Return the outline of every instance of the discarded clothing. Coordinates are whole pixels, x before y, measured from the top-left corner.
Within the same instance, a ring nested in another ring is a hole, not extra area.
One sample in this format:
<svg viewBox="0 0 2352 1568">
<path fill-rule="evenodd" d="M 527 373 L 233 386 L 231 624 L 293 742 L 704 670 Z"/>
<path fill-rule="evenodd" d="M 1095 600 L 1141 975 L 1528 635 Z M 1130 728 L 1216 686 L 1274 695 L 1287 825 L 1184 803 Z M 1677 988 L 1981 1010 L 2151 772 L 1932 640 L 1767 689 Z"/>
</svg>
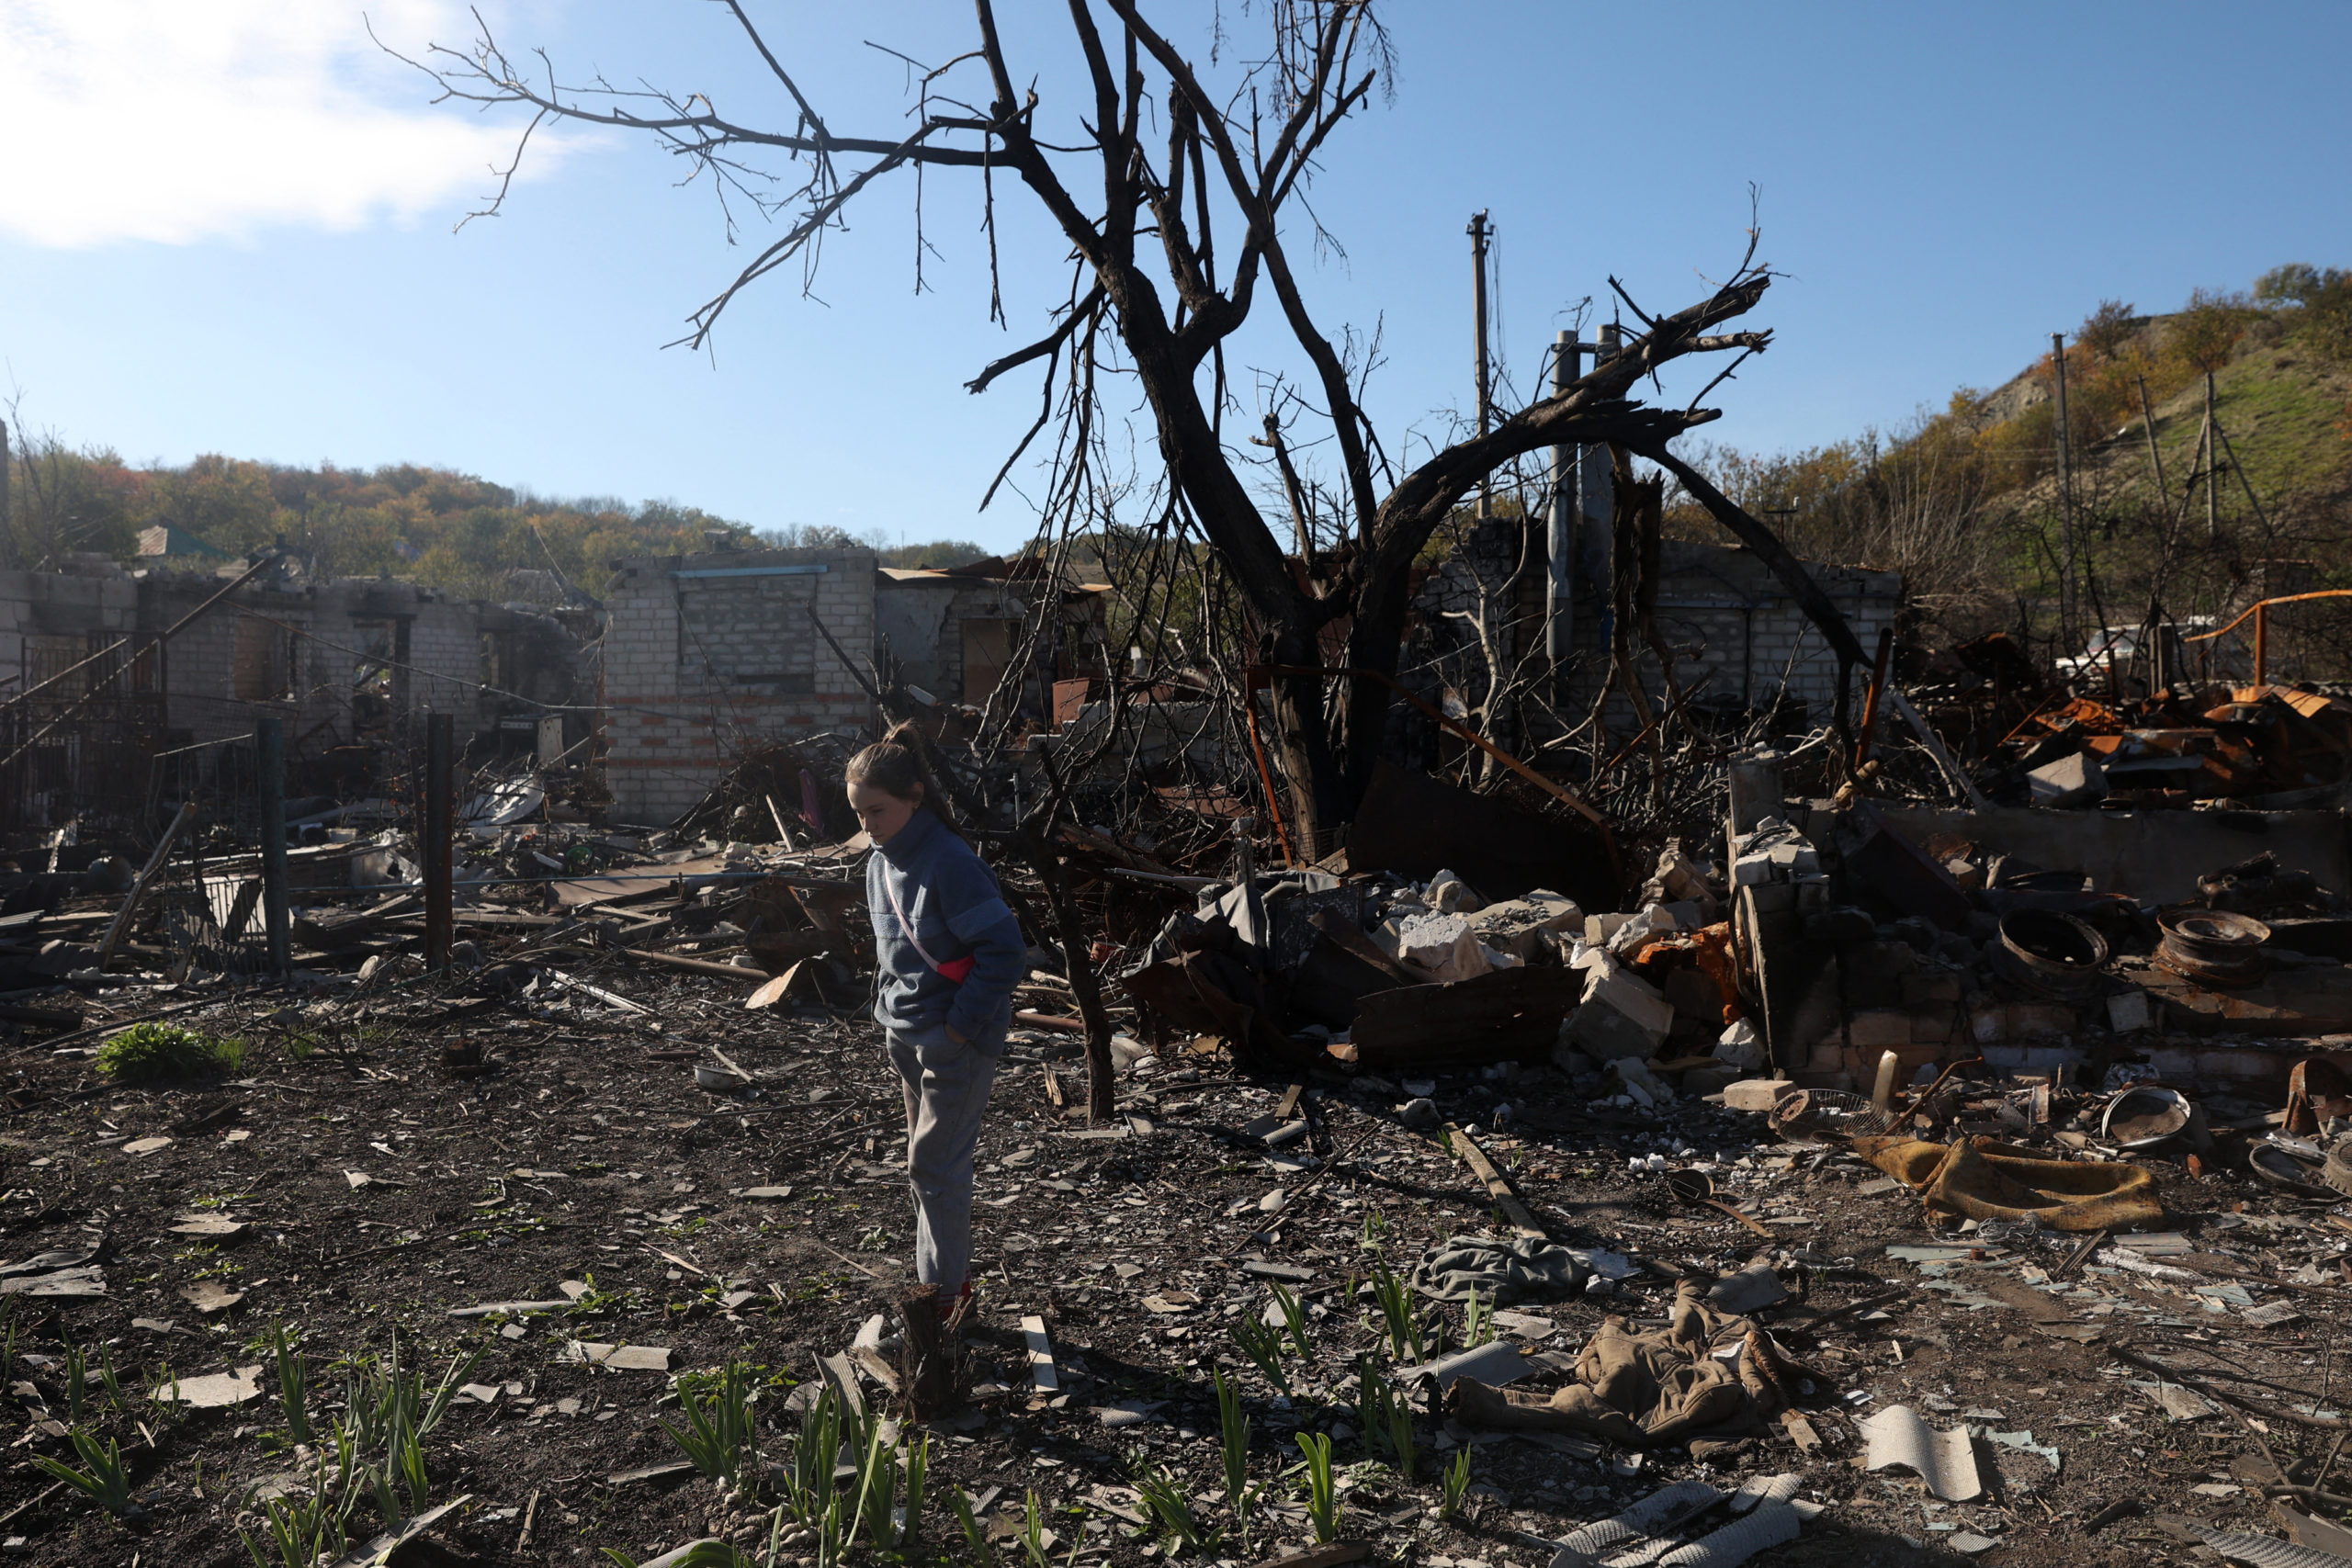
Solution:
<svg viewBox="0 0 2352 1568">
<path fill-rule="evenodd" d="M 1715 1337 L 1740 1321 L 1713 1312 L 1703 1304 L 1708 1281 L 1686 1278 L 1679 1284 L 1668 1327 L 1635 1336 L 1622 1316 L 1611 1315 L 1580 1353 L 1573 1381 L 1548 1395 L 1501 1390 L 1463 1377 L 1448 1390 L 1447 1411 L 1471 1428 L 1571 1431 L 1636 1448 L 1676 1446 L 1696 1438 L 1726 1438 L 1756 1434 L 1787 1404 L 1779 1379 L 1760 1362 L 1757 1336 L 1751 1337 L 1735 1365 L 1710 1354 Z"/>
<path fill-rule="evenodd" d="M 1854 1137 L 1853 1147 L 1863 1158 L 1922 1193 L 1928 1213 L 1991 1220 L 2035 1220 L 2047 1228 L 2071 1232 L 2136 1229 L 2160 1223 L 2163 1212 L 2152 1172 L 2130 1163 L 2092 1163 L 2060 1160 L 1983 1136 L 1964 1138 L 1949 1146 L 1894 1135 Z"/>
<path fill-rule="evenodd" d="M 1575 1292 L 1584 1288 L 1589 1272 L 1568 1248 L 1531 1237 L 1504 1241 L 1455 1236 L 1424 1255 L 1412 1270 L 1411 1282 L 1423 1293 L 1441 1301 L 1467 1302 L 1473 1293 L 1491 1304 L 1508 1303 L 1548 1291 Z"/>
</svg>

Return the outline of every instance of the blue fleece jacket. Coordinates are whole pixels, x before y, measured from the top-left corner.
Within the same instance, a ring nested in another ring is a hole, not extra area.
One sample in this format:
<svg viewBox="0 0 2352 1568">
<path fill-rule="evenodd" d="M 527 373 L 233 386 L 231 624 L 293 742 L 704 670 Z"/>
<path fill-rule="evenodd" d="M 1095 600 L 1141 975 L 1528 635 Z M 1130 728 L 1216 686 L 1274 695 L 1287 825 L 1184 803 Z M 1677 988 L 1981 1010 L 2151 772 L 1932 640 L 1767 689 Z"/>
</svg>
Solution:
<svg viewBox="0 0 2352 1568">
<path fill-rule="evenodd" d="M 992 873 L 972 847 L 928 810 L 917 810 L 906 827 L 869 856 L 866 866 L 867 891 L 880 978 L 874 1016 L 886 1029 L 914 1032 L 944 1023 L 991 1053 L 1001 1049 L 1009 1028 L 1012 993 L 1028 973 L 1027 947 Z M 960 986 L 935 972 L 901 927 L 891 899 L 893 893 L 915 938 L 933 961 L 944 964 L 967 955 L 976 962 Z"/>
</svg>

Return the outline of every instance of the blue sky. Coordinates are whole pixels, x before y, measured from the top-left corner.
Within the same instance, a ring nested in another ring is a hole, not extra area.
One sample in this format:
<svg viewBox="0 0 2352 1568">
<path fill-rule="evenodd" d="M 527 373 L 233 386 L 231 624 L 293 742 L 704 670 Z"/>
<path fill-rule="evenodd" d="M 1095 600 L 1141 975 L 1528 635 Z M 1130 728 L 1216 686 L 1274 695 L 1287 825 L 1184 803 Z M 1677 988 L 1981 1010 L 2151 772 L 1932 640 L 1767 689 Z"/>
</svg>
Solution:
<svg viewBox="0 0 2352 1568">
<path fill-rule="evenodd" d="M 823 523 L 1010 547 L 1034 525 L 1016 494 L 976 513 L 989 479 L 1036 408 L 1034 382 L 1015 375 L 977 399 L 961 383 L 1036 325 L 1063 287 L 1062 250 L 1010 192 L 1001 238 L 1013 331 L 989 326 L 971 181 L 936 171 L 924 187 L 930 293 L 913 293 L 911 181 L 881 186 L 830 242 L 812 299 L 782 276 L 737 303 L 708 355 L 662 347 L 765 231 L 755 219 L 730 250 L 709 197 L 650 146 L 594 133 L 553 140 L 527 162 L 503 217 L 450 231 L 488 186 L 516 126 L 427 103 L 424 82 L 368 44 L 358 8 L 333 0 L 0 0 L 0 127 L 19 153 L 0 216 L 0 378 L 28 426 L 143 460 L 215 452 L 290 462 L 434 462 L 548 493 L 674 499 L 763 526 Z M 1466 219 L 1485 207 L 1498 231 L 1498 348 L 1523 390 L 1564 312 L 1617 274 L 1654 310 L 1686 304 L 1736 261 L 1756 185 L 1768 260 L 1784 275 L 1755 318 L 1778 343 L 1709 399 L 1726 412 L 1712 438 L 1757 450 L 1832 441 L 2011 375 L 2105 297 L 2168 310 L 2198 285 L 2239 288 L 2278 261 L 2352 265 L 2346 165 L 2352 98 L 2340 88 L 2352 17 L 2344 5 L 1391 5 L 1396 92 L 1335 137 L 1313 201 L 1346 251 L 1314 264 L 1308 288 L 1326 325 L 1379 326 L 1385 360 L 1371 404 L 1392 454 L 1442 432 L 1471 396 Z M 773 124 L 779 98 L 707 0 L 520 0 L 485 9 L 517 52 L 543 44 L 565 76 L 643 77 Z M 837 131 L 889 135 L 908 111 L 904 69 L 865 40 L 936 60 L 969 46 L 967 4 L 752 5 Z M 1056 125 L 1076 114 L 1059 3 L 1004 0 L 1006 40 Z M 368 11 L 388 42 L 467 41 L 465 11 L 442 0 L 390 0 Z M 1272 334 L 1238 345 L 1243 401 L 1255 404 L 1250 370 L 1294 367 Z M 1206 3 L 1156 6 L 1188 50 L 1206 55 Z M 1256 15 L 1225 0 L 1228 36 L 1251 39 Z"/>
</svg>

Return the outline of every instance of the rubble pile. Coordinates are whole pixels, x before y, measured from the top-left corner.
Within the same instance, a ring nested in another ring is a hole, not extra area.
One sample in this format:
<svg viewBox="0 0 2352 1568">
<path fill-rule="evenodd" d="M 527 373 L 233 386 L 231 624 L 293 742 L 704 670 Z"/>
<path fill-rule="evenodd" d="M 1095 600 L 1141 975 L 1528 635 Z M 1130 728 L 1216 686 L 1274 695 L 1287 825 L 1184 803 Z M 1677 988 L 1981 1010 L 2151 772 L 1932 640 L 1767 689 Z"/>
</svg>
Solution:
<svg viewBox="0 0 2352 1568">
<path fill-rule="evenodd" d="M 1928 659 L 1927 682 L 1913 694 L 1933 724 L 1965 754 L 1984 759 L 1977 774 L 1985 793 L 1999 804 L 2060 808 L 2178 809 L 2214 800 L 2278 810 L 2337 801 L 2348 782 L 2346 744 L 2352 739 L 2352 699 L 2309 683 L 2190 684 L 2184 682 L 2133 698 L 2116 694 L 2130 684 L 2108 680 L 2104 670 L 2083 671 L 2070 682 L 2051 682 L 2029 663 L 2006 634 L 1995 634 Z"/>
<path fill-rule="evenodd" d="M 476 780 L 456 817 L 447 961 L 427 963 L 429 834 L 406 795 L 288 809 L 289 973 L 259 953 L 258 849 L 227 828 L 167 830 L 157 844 L 28 849 L 0 886 L 7 1123 L 0 1133 L 0 1370 L 23 1424 L 0 1495 L 0 1551 L 38 1562 L 235 1562 L 307 1519 L 324 1561 L 577 1562 L 599 1551 L 828 1568 L 850 1561 L 1502 1565 L 1976 1561 L 2032 1566 L 2335 1550 L 2337 1327 L 2352 1277 L 2352 874 L 2301 812 L 2138 815 L 1787 796 L 1756 758 L 1720 830 L 1647 839 L 1617 893 L 1575 865 L 1434 860 L 1396 832 L 1299 864 L 1228 810 L 1058 823 L 1042 840 L 1087 940 L 1071 946 L 1013 814 L 975 822 L 1034 945 L 979 1147 L 975 1303 L 948 1334 L 910 1312 L 903 1099 L 865 1016 L 873 956 L 857 840 L 833 809 L 846 739 L 759 750 L 667 829 L 613 825 L 567 763 Z M 419 1368 L 418 1427 L 388 1438 L 361 1416 Z M 1087 1112 L 1091 1049 L 1107 1037 L 1109 1117 Z M 2076 715 L 2083 770 L 2132 771 Z M 1001 808 L 1037 776 L 970 771 Z"/>
</svg>

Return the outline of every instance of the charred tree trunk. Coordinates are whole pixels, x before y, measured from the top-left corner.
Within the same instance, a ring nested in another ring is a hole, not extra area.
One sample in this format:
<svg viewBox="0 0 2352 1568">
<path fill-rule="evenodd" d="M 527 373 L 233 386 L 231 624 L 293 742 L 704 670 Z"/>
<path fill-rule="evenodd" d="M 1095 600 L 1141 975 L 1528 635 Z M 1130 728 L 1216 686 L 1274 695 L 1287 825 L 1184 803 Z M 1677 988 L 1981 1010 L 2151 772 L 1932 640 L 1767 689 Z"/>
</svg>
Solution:
<svg viewBox="0 0 2352 1568">
<path fill-rule="evenodd" d="M 1114 1064 L 1111 1049 L 1112 1027 L 1096 971 L 1091 957 L 1091 943 L 1070 889 L 1066 866 L 1037 830 L 1023 831 L 1023 850 L 1046 891 L 1058 946 L 1064 954 L 1066 973 L 1085 1032 L 1088 1075 L 1088 1110 L 1090 1124 L 1102 1124 L 1114 1110 Z"/>
<path fill-rule="evenodd" d="M 1088 1107 L 1090 1124 L 1101 1124 L 1114 1110 L 1114 1062 L 1111 1052 L 1112 1026 L 1091 953 L 1091 944 L 1069 886 L 1067 866 L 1052 848 L 1051 838 L 1068 795 L 1068 784 L 1049 752 L 1040 753 L 1051 791 L 1016 831 L 1017 841 L 1043 886 L 1052 918 L 1055 943 L 1063 954 L 1066 975 L 1085 1031 L 1089 1081 Z"/>
</svg>

